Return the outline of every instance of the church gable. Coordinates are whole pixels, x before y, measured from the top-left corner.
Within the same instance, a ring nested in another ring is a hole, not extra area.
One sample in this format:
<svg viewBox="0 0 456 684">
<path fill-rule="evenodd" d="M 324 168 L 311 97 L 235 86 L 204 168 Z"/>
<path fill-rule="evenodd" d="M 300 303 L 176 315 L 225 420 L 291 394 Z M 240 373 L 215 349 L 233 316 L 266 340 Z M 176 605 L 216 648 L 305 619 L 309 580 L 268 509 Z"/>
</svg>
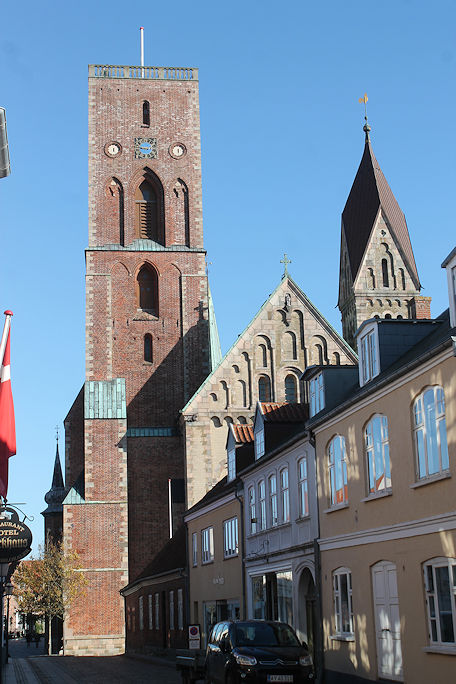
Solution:
<svg viewBox="0 0 456 684">
<path fill-rule="evenodd" d="M 290 402 L 305 402 L 306 396 L 300 377 L 307 366 L 315 364 L 348 364 L 356 362 L 356 356 L 291 278 L 285 277 L 219 364 L 182 411 L 186 434 L 188 505 L 193 505 L 224 475 L 226 468 L 225 445 L 229 424 L 252 422 L 257 401 Z"/>
</svg>

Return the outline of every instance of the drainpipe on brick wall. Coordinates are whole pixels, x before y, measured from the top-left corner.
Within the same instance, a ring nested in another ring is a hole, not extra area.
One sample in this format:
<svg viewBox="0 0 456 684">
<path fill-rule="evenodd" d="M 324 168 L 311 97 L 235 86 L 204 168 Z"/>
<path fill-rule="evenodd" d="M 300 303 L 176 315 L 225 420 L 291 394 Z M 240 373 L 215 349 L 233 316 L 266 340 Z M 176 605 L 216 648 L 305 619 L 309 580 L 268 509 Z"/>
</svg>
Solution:
<svg viewBox="0 0 456 684">
<path fill-rule="evenodd" d="M 239 482 L 236 487 L 234 494 L 240 505 L 240 532 L 241 530 L 240 539 L 241 562 L 242 572 L 242 612 L 241 619 L 246 621 L 246 592 L 245 569 L 244 535 L 244 519 L 243 498 L 241 498 L 240 493 L 243 492 L 243 483 Z"/>
</svg>

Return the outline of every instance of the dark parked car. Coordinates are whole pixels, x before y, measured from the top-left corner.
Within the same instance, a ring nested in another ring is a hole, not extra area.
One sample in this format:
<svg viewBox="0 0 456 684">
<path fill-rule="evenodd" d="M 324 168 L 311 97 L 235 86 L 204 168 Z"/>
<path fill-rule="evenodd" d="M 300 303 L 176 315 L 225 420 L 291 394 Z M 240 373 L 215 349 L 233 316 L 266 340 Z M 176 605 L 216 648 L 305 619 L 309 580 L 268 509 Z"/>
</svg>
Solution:
<svg viewBox="0 0 456 684">
<path fill-rule="evenodd" d="M 206 652 L 206 681 L 212 684 L 239 684 L 244 683 L 267 684 L 278 683 L 301 684 L 314 680 L 314 676 L 311 657 L 305 644 L 301 644 L 292 628 L 285 623 L 259 620 L 250 620 L 246 621 L 224 621 L 216 624 L 211 631 Z"/>
</svg>

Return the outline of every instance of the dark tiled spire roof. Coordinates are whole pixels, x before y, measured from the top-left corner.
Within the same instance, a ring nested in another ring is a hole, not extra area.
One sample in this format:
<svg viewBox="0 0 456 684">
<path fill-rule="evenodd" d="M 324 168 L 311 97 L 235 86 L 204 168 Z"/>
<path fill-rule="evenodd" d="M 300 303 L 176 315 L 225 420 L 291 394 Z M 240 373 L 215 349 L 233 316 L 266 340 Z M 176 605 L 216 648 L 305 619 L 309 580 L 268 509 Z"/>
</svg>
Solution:
<svg viewBox="0 0 456 684">
<path fill-rule="evenodd" d="M 386 216 L 394 238 L 416 287 L 420 289 L 418 274 L 405 217 L 396 200 L 381 170 L 378 162 L 373 152 L 367 130 L 364 153 L 342 215 L 342 229 L 345 233 L 346 242 L 348 249 L 352 278 L 356 278 L 376 218 L 380 208 Z"/>
<path fill-rule="evenodd" d="M 43 512 L 43 516 L 50 513 L 62 512 L 63 508 L 62 503 L 66 493 L 63 478 L 59 454 L 59 448 L 57 443 L 52 483 L 51 488 L 46 494 L 44 498 L 48 505 L 47 509 Z"/>
</svg>

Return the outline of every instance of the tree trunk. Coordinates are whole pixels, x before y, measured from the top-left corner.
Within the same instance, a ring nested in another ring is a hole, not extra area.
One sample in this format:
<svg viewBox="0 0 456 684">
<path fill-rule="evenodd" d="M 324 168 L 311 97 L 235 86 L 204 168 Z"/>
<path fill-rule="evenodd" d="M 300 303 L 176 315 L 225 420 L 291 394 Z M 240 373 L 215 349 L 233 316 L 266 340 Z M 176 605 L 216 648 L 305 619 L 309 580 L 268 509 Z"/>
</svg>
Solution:
<svg viewBox="0 0 456 684">
<path fill-rule="evenodd" d="M 48 626 L 49 624 L 48 633 L 48 655 L 52 655 L 52 617 L 48 616 Z"/>
</svg>

